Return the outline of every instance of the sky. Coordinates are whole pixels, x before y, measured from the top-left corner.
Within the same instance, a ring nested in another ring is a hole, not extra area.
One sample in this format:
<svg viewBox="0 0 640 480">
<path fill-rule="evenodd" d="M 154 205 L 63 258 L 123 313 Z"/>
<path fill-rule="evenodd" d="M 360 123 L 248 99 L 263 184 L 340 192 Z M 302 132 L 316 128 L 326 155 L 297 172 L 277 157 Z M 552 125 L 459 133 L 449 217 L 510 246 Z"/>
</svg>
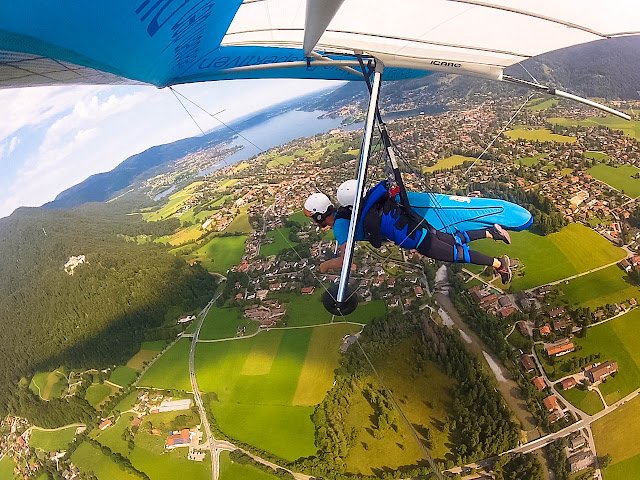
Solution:
<svg viewBox="0 0 640 480">
<path fill-rule="evenodd" d="M 169 89 L 159 89 L 149 86 L 74 86 L 70 87 L 36 87 L 0 90 L 0 218 L 7 216 L 20 206 L 39 206 L 55 198 L 58 193 L 82 181 L 90 175 L 110 170 L 130 156 L 153 146 L 200 134 L 199 130 Z M 310 92 L 338 86 L 340 82 L 316 80 L 236 80 L 175 86 L 176 90 L 212 114 L 224 109 L 217 117 L 225 123 L 266 107 Z M 183 100 L 204 132 L 221 124 L 216 120 Z"/>
</svg>

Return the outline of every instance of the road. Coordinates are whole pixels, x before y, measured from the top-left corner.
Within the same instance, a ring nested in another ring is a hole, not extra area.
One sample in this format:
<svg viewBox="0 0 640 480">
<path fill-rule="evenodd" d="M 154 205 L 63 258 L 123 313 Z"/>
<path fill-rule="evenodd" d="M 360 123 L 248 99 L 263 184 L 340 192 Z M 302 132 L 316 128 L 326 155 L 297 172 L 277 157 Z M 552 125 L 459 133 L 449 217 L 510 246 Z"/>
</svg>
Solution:
<svg viewBox="0 0 640 480">
<path fill-rule="evenodd" d="M 545 436 L 504 453 L 529 453 L 545 446 L 560 438 L 567 436 L 569 434 L 590 426 L 594 422 L 611 413 L 624 404 L 636 397 L 640 394 L 640 387 L 622 399 L 594 415 L 590 416 L 588 415 L 581 420 L 555 433 Z"/>
<path fill-rule="evenodd" d="M 218 293 L 206 306 L 200 314 L 197 327 L 192 339 L 189 358 L 189 373 L 194 399 L 198 408 L 201 422 L 204 427 L 205 432 L 210 452 L 212 476 L 213 480 L 218 480 L 219 476 L 219 451 L 216 445 L 216 441 L 212 434 L 210 426 L 198 387 L 195 371 L 195 353 L 199 334 L 203 323 L 209 310 L 221 293 Z"/>
<path fill-rule="evenodd" d="M 462 271 L 467 274 L 470 275 L 470 279 L 466 281 L 468 281 L 472 279 L 476 279 L 483 283 L 485 285 L 489 287 L 498 291 L 503 294 L 505 293 L 504 290 L 485 280 L 478 274 L 474 273 L 471 271 L 463 267 Z"/>
<path fill-rule="evenodd" d="M 566 282 L 585 275 L 616 265 L 624 259 L 620 259 L 620 260 L 603 265 L 578 274 L 574 275 L 555 281 L 547 283 L 543 285 L 539 285 L 530 289 L 523 291 L 526 293 L 530 293 L 538 288 L 542 286 L 551 286 Z M 632 254 L 628 254 L 627 258 Z"/>
</svg>

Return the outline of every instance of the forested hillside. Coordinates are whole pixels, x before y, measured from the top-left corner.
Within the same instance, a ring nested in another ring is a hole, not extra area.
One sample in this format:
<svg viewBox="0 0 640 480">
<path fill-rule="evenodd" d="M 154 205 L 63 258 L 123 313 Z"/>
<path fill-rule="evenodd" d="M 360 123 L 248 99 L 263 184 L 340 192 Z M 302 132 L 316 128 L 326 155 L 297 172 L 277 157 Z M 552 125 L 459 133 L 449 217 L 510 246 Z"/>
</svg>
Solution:
<svg viewBox="0 0 640 480">
<path fill-rule="evenodd" d="M 79 211 L 49 211 L 42 209 L 20 209 L 11 216 L 0 220 L 0 326 L 2 333 L 0 344 L 0 416 L 3 415 L 21 377 L 29 377 L 37 369 L 55 368 L 59 366 L 95 368 L 126 361 L 150 332 L 157 336 L 176 334 L 162 329 L 168 309 L 185 311 L 204 305 L 211 297 L 215 288 L 215 279 L 199 266 L 191 266 L 169 254 L 161 247 L 151 243 L 141 245 L 123 240 L 122 235 L 154 234 L 159 235 L 172 232 L 176 226 L 173 222 L 145 223 L 137 216 L 117 212 L 109 205 L 89 205 Z M 71 276 L 63 268 L 70 256 L 84 255 L 87 262 L 77 266 Z"/>
</svg>

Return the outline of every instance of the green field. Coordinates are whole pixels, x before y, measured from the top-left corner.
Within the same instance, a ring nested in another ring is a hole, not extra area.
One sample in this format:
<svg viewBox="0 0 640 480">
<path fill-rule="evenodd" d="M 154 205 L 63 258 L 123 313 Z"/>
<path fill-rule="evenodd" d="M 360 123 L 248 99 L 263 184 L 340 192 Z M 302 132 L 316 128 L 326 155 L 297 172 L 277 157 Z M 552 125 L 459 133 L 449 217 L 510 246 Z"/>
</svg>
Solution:
<svg viewBox="0 0 640 480">
<path fill-rule="evenodd" d="M 191 387 L 188 368 L 190 344 L 190 339 L 185 338 L 178 341 L 159 358 L 154 363 L 145 373 L 138 383 L 141 388 L 145 386 L 164 389 L 174 389 L 186 391 L 191 391 Z"/>
<path fill-rule="evenodd" d="M 138 372 L 139 372 L 157 356 L 161 352 L 154 350 L 141 350 L 132 357 L 127 361 L 126 367 L 130 368 Z"/>
<path fill-rule="evenodd" d="M 608 115 L 604 117 L 596 117 L 583 120 L 575 120 L 564 118 L 551 118 L 547 119 L 548 122 L 564 126 L 584 126 L 589 127 L 598 126 L 604 126 L 614 130 L 620 130 L 627 136 L 640 140 L 640 121 L 636 120 L 628 121 L 613 115 Z"/>
<path fill-rule="evenodd" d="M 214 392 L 217 398 L 211 405 L 218 427 L 229 436 L 256 446 L 288 460 L 315 454 L 314 435 L 314 426 L 310 418 L 314 405 L 320 402 L 333 383 L 333 371 L 337 366 L 339 356 L 338 351 L 343 335 L 358 331 L 358 326 L 341 324 L 320 327 L 288 330 L 274 329 L 251 338 L 223 342 L 198 344 L 196 355 L 196 368 L 200 390 Z"/>
<path fill-rule="evenodd" d="M 138 476 L 127 472 L 121 468 L 113 461 L 108 457 L 103 454 L 99 448 L 95 447 L 87 442 L 81 443 L 71 456 L 71 460 L 82 472 L 86 473 L 93 472 L 99 480 L 139 480 Z"/>
<path fill-rule="evenodd" d="M 625 480 L 635 478 L 640 470 L 640 397 L 635 397 L 634 399 L 592 424 L 592 429 L 597 450 L 600 457 L 608 453 L 612 458 L 612 463 L 603 471 L 605 480 Z"/>
<path fill-rule="evenodd" d="M 98 384 L 94 383 L 88 387 L 86 391 L 85 398 L 94 408 L 98 407 L 115 389 L 109 385 L 105 384 Z"/>
<path fill-rule="evenodd" d="M 299 225 L 305 225 L 310 223 L 311 221 L 309 218 L 305 216 L 302 210 L 300 210 L 288 216 L 287 219 L 291 222 L 295 223 Z"/>
<path fill-rule="evenodd" d="M 233 462 L 230 458 L 228 450 L 220 453 L 220 480 L 277 480 L 279 477 L 264 472 L 252 465 L 241 464 Z"/>
<path fill-rule="evenodd" d="M 286 227 L 283 227 L 267 232 L 266 236 L 273 241 L 270 243 L 263 243 L 260 247 L 260 256 L 264 258 L 273 255 L 277 255 L 291 248 L 295 248 L 298 243 L 289 241 L 289 236 L 291 229 Z"/>
<path fill-rule="evenodd" d="M 233 186 L 239 182 L 239 180 L 234 178 L 230 178 L 223 181 L 219 183 L 218 189 L 223 190 Z"/>
<path fill-rule="evenodd" d="M 559 390 L 563 397 L 575 406 L 586 413 L 592 415 L 604 409 L 604 407 L 598 394 L 594 391 L 582 390 L 576 387 L 568 390 Z"/>
<path fill-rule="evenodd" d="M 240 263 L 244 250 L 245 243 L 247 239 L 247 235 L 238 235 L 240 236 L 215 237 L 203 246 L 192 253 L 190 257 L 200 261 L 207 270 L 218 273 L 224 274 L 232 267 Z"/>
<path fill-rule="evenodd" d="M 0 461 L 0 480 L 12 480 L 15 478 L 13 472 L 15 465 L 14 461 L 11 457 L 4 455 Z"/>
<path fill-rule="evenodd" d="M 133 368 L 126 366 L 118 366 L 112 373 L 109 379 L 112 382 L 123 387 L 129 385 L 135 381 L 137 375 L 137 371 Z"/>
<path fill-rule="evenodd" d="M 518 128 L 504 132 L 510 139 L 520 139 L 543 142 L 550 142 L 573 143 L 578 139 L 574 137 L 556 134 L 552 133 L 549 129 L 538 129 Z"/>
<path fill-rule="evenodd" d="M 591 327 L 586 338 L 574 338 L 573 341 L 578 350 L 556 360 L 555 369 L 543 360 L 543 365 L 550 377 L 555 380 L 568 374 L 573 373 L 564 368 L 565 363 L 573 358 L 586 357 L 593 354 L 600 354 L 599 361 L 614 360 L 619 364 L 619 371 L 615 377 L 608 378 L 606 382 L 598 385 L 608 405 L 614 403 L 640 387 L 640 344 L 637 340 L 638 323 L 640 325 L 640 309 L 634 309 L 628 313 L 605 323 Z"/>
<path fill-rule="evenodd" d="M 33 429 L 29 442 L 30 446 L 34 448 L 38 448 L 47 452 L 53 452 L 63 450 L 65 450 L 75 437 L 76 426 L 60 429 L 62 430 L 47 431 L 36 428 Z"/>
<path fill-rule="evenodd" d="M 627 281 L 627 274 L 619 266 L 615 265 L 598 271 L 570 280 L 568 284 L 562 284 L 558 286 L 564 295 L 563 299 L 568 301 L 573 305 L 578 305 L 594 309 L 604 305 L 624 302 L 632 298 L 638 299 L 640 295 L 640 288 L 632 284 Z"/>
<path fill-rule="evenodd" d="M 255 333 L 258 329 L 258 323 L 244 317 L 243 312 L 237 308 L 225 308 L 211 307 L 201 328 L 199 339 L 204 340 L 231 338 L 235 337 L 240 326 L 246 327 L 245 336 Z"/>
<path fill-rule="evenodd" d="M 592 151 L 588 150 L 583 153 L 584 158 L 599 160 L 597 161 L 607 160 L 609 157 L 606 153 L 598 151 Z"/>
<path fill-rule="evenodd" d="M 321 298 L 325 291 L 320 287 L 316 287 L 315 292 L 311 295 L 303 295 L 299 294 L 291 296 L 287 304 L 287 308 L 284 320 L 287 326 L 303 326 L 314 325 L 342 321 L 365 324 L 370 323 L 375 318 L 384 316 L 386 312 L 385 302 L 382 300 L 377 300 L 365 303 L 361 303 L 353 313 L 344 317 L 336 317 L 332 319 L 332 315 L 326 311 L 322 305 Z"/>
<path fill-rule="evenodd" d="M 195 224 L 181 229 L 172 235 L 160 237 L 158 237 L 155 241 L 159 243 L 167 243 L 172 246 L 176 247 L 196 241 L 205 233 L 202 229 L 200 224 Z"/>
<path fill-rule="evenodd" d="M 123 398 L 120 401 L 113 409 L 119 412 L 124 412 L 133 408 L 137 401 L 137 397 L 140 393 L 140 390 L 134 389 L 128 394 Z"/>
<path fill-rule="evenodd" d="M 640 179 L 632 176 L 639 173 L 640 169 L 634 166 L 628 165 L 622 165 L 617 167 L 613 167 L 603 164 L 598 164 L 586 171 L 595 178 L 602 181 L 607 184 L 633 198 L 640 196 Z"/>
<path fill-rule="evenodd" d="M 204 182 L 199 181 L 193 183 L 179 191 L 172 194 L 165 205 L 157 211 L 143 214 L 143 218 L 147 221 L 156 221 L 165 219 L 175 214 L 192 196 Z"/>
<path fill-rule="evenodd" d="M 34 375 L 30 383 L 29 387 L 32 392 L 40 396 L 44 400 L 48 400 L 51 398 L 60 398 L 64 393 L 68 385 L 67 380 L 64 374 L 58 371 L 54 371 L 50 372 L 39 372 Z"/>
<path fill-rule="evenodd" d="M 528 167 L 534 166 L 547 156 L 547 153 L 541 153 L 531 157 L 523 157 L 516 160 L 515 162 Z"/>
<path fill-rule="evenodd" d="M 164 447 L 166 437 L 171 429 L 192 428 L 199 423 L 197 416 L 190 411 L 191 410 L 153 414 L 146 416 L 134 438 L 135 445 L 133 450 L 129 450 L 127 444 L 122 438 L 122 434 L 129 426 L 133 415 L 122 415 L 116 424 L 103 432 L 99 432 L 94 435 L 96 440 L 128 458 L 136 469 L 144 472 L 153 480 L 163 480 L 167 478 L 185 478 L 199 480 L 210 479 L 210 461 L 207 456 L 203 462 L 195 462 L 187 459 L 187 448 L 179 448 L 168 452 Z M 151 428 L 159 428 L 163 435 L 157 436 L 150 434 Z"/>
<path fill-rule="evenodd" d="M 419 373 L 415 371 L 411 360 L 413 356 L 413 339 L 405 339 L 393 348 L 387 356 L 375 360 L 375 366 L 386 387 L 390 389 L 401 405 L 402 411 L 410 422 L 419 433 L 424 427 L 430 430 L 432 438 L 430 453 L 434 458 L 444 459 L 450 450 L 448 435 L 436 426 L 446 420 L 452 406 L 455 382 L 450 378 L 432 362 L 426 362 L 424 370 Z M 353 397 L 345 421 L 348 428 L 355 428 L 358 433 L 357 440 L 346 459 L 347 471 L 354 473 L 373 474 L 387 467 L 391 468 L 415 463 L 423 459 L 424 455 L 404 422 L 399 420 L 397 433 L 392 429 L 388 430 L 381 439 L 375 439 L 371 433 L 373 408 L 362 394 L 356 393 Z M 374 376 L 363 379 L 363 384 L 368 383 L 380 386 Z"/>
<path fill-rule="evenodd" d="M 157 352 L 161 351 L 166 347 L 167 343 L 165 340 L 158 340 L 154 341 L 149 341 L 143 342 L 141 346 L 141 350 L 148 350 L 157 351 Z"/>
<path fill-rule="evenodd" d="M 522 267 L 514 272 L 512 287 L 515 291 L 523 290 L 572 276 L 606 264 L 622 260 L 626 255 L 624 250 L 614 246 L 608 241 L 592 230 L 580 224 L 569 224 L 559 232 L 544 236 L 537 235 L 527 231 L 511 233 L 512 244 L 507 246 L 503 244 L 489 240 L 480 240 L 472 243 L 472 248 L 492 256 L 498 256 L 506 253 L 513 259 L 519 259 Z"/>
<path fill-rule="evenodd" d="M 459 155 L 455 155 L 439 160 L 435 165 L 423 168 L 423 173 L 430 173 L 435 171 L 449 169 L 460 165 L 466 162 L 472 162 L 476 161 L 476 158 L 463 156 Z"/>
<path fill-rule="evenodd" d="M 548 99 L 540 98 L 542 99 L 533 99 L 527 103 L 526 109 L 530 111 L 542 111 L 556 106 L 559 102 L 559 100 L 550 98 Z"/>
<path fill-rule="evenodd" d="M 249 219 L 246 208 L 242 208 L 240 212 L 224 230 L 224 233 L 251 233 L 253 230 L 249 222 Z"/>
<path fill-rule="evenodd" d="M 291 155 L 279 155 L 274 158 L 268 161 L 267 166 L 268 168 L 272 168 L 283 165 L 287 165 L 293 163 L 295 157 Z"/>
</svg>

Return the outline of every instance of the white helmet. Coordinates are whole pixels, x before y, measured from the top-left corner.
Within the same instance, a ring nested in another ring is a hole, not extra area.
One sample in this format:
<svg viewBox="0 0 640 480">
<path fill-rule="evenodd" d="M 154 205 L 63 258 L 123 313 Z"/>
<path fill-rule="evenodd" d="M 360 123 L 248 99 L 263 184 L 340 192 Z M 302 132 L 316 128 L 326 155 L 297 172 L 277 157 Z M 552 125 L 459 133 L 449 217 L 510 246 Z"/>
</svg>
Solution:
<svg viewBox="0 0 640 480">
<path fill-rule="evenodd" d="M 307 199 L 304 204 L 304 209 L 312 213 L 312 217 L 316 222 L 320 222 L 324 218 L 333 210 L 333 205 L 330 199 L 325 194 L 317 192 L 310 195 Z"/>
<path fill-rule="evenodd" d="M 357 179 L 352 179 L 344 182 L 338 187 L 337 192 L 337 198 L 340 205 L 345 206 L 351 206 L 355 203 L 355 199 L 357 190 Z"/>
</svg>

